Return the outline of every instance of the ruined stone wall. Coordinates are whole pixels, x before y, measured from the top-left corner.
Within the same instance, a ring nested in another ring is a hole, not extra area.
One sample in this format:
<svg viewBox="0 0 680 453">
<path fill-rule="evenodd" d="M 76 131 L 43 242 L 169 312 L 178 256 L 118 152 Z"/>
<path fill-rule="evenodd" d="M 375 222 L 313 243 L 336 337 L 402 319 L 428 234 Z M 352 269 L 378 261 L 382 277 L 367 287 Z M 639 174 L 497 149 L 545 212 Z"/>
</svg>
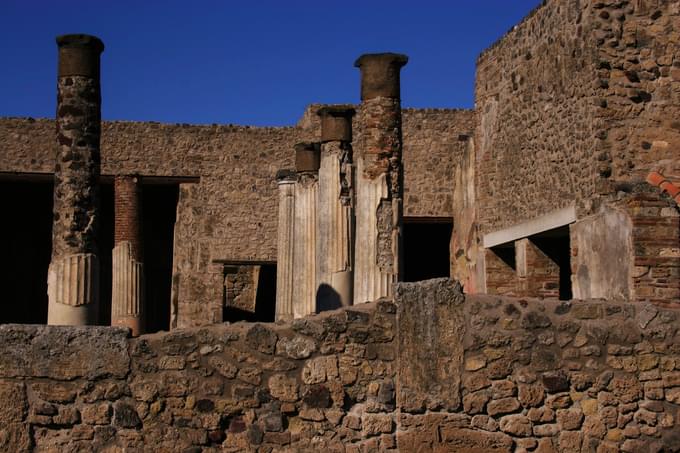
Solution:
<svg viewBox="0 0 680 453">
<path fill-rule="evenodd" d="M 398 313 L 397 407 L 401 412 L 397 417 L 397 440 L 400 451 L 454 451 L 521 452 L 532 450 L 544 452 L 609 452 L 678 451 L 680 444 L 680 360 L 678 311 L 661 310 L 650 304 L 621 302 L 585 301 L 568 302 L 502 298 L 495 296 L 462 296 L 459 288 L 444 279 L 399 286 L 396 298 Z"/>
<path fill-rule="evenodd" d="M 301 319 L 288 324 L 236 324 L 187 329 L 129 339 L 123 329 L 0 325 L 0 339 L 6 350 L 0 357 L 0 448 L 4 451 L 76 451 L 80 449 L 137 448 L 141 451 L 320 451 L 456 451 L 515 452 L 527 451 L 606 452 L 676 451 L 680 442 L 680 337 L 679 312 L 642 304 L 577 301 L 567 302 L 463 295 L 458 284 L 446 279 L 397 285 L 395 302 L 381 301 Z"/>
<path fill-rule="evenodd" d="M 595 213 L 598 195 L 614 192 L 614 181 L 641 180 L 652 169 L 660 169 L 674 175 L 678 175 L 680 135 L 677 122 L 680 91 L 680 77 L 677 47 L 680 30 L 680 8 L 676 2 L 649 0 L 620 1 L 594 1 L 548 0 L 479 57 L 476 87 L 477 132 L 477 182 L 481 229 L 486 233 L 528 220 L 575 202 L 579 218 Z"/>
<path fill-rule="evenodd" d="M 124 329 L 22 326 L 0 325 L 0 337 L 6 350 L 0 357 L 0 393 L 4 404 L 0 412 L 0 451 L 99 451 L 111 448 L 169 452 L 266 451 L 283 448 L 293 452 L 329 448 L 339 451 L 357 449 L 360 444 L 394 446 L 394 305 L 388 301 L 297 321 L 288 325 L 234 324 L 143 336 L 128 340 Z"/>
</svg>

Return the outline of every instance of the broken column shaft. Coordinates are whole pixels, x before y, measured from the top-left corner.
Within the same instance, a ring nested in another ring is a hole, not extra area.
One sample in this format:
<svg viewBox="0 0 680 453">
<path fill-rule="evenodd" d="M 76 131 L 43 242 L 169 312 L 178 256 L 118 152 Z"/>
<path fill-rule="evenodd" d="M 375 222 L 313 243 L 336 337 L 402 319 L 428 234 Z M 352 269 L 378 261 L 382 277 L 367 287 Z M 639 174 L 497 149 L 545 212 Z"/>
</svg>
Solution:
<svg viewBox="0 0 680 453">
<path fill-rule="evenodd" d="M 142 256 L 140 186 L 138 178 L 133 176 L 116 176 L 114 182 L 114 205 L 115 211 L 114 234 L 114 248 L 112 254 L 112 298 L 111 325 L 115 326 L 128 327 L 132 330 L 132 334 L 136 336 L 144 332 L 144 269 Z"/>
<path fill-rule="evenodd" d="M 293 308 L 293 278 L 295 270 L 293 261 L 294 249 L 295 190 L 296 173 L 292 170 L 282 170 L 277 173 L 277 180 L 279 195 L 278 224 L 277 261 L 276 304 L 275 319 L 287 321 L 293 319 L 294 315 Z"/>
<path fill-rule="evenodd" d="M 295 146 L 297 178 L 295 189 L 293 257 L 294 266 L 293 279 L 293 314 L 295 319 L 316 312 L 316 236 L 319 152 L 319 143 L 300 143 Z"/>
<path fill-rule="evenodd" d="M 354 283 L 354 303 L 363 303 L 391 295 L 392 285 L 401 278 L 403 264 L 401 255 L 403 198 L 402 138 L 400 92 L 400 69 L 409 61 L 405 55 L 385 53 L 363 55 L 354 64 L 361 70 L 361 104 L 359 118 L 362 130 L 362 137 L 355 155 L 356 171 L 356 229 Z"/>
<path fill-rule="evenodd" d="M 100 172 L 100 130 L 101 126 L 100 55 L 104 48 L 103 43 L 96 37 L 85 35 L 66 35 L 56 38 L 59 51 L 58 74 L 58 93 L 56 119 L 56 160 L 55 165 L 52 246 L 52 256 L 48 274 L 48 325 L 84 325 L 97 323 L 99 266 L 96 239 L 99 203 L 98 196 L 98 180 Z"/>
<path fill-rule="evenodd" d="M 317 306 L 319 310 L 330 309 L 352 305 L 353 295 L 353 254 L 354 224 L 352 146 L 352 118 L 355 112 L 352 106 L 328 106 L 320 109 L 318 114 L 321 118 L 321 155 L 320 155 L 316 257 L 317 261 Z"/>
</svg>

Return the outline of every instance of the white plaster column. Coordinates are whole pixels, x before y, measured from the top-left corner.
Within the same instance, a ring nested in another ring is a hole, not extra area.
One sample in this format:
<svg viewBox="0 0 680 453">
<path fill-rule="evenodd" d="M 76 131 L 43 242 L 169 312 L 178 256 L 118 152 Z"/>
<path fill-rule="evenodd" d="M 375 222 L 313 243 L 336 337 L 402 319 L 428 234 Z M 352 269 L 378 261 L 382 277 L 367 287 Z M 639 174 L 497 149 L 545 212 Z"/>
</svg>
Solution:
<svg viewBox="0 0 680 453">
<path fill-rule="evenodd" d="M 321 154 L 320 158 L 316 257 L 317 261 L 317 283 L 316 298 L 317 310 L 331 309 L 352 305 L 353 297 L 353 267 L 354 215 L 352 150 L 351 146 L 352 118 L 355 109 L 350 106 L 329 106 L 321 108 L 318 113 L 321 118 Z"/>
<path fill-rule="evenodd" d="M 276 309 L 275 320 L 289 320 L 294 317 L 293 304 L 294 270 L 294 231 L 295 209 L 295 190 L 296 172 L 283 170 L 278 172 L 277 177 L 279 196 L 278 223 L 277 264 Z"/>
<path fill-rule="evenodd" d="M 402 146 L 400 90 L 400 69 L 409 61 L 405 55 L 385 53 L 363 55 L 354 63 L 361 71 L 361 104 L 359 116 L 362 132 L 355 156 L 356 170 L 356 225 L 354 287 L 354 303 L 370 302 L 392 294 L 392 285 L 400 279 L 403 272 L 402 247 L 403 199 L 403 168 L 401 160 Z"/>
<path fill-rule="evenodd" d="M 295 185 L 295 193 L 293 247 L 294 274 L 293 281 L 293 314 L 296 319 L 316 312 L 316 236 L 319 154 L 319 148 L 318 143 L 301 143 L 295 146 L 297 178 Z"/>
</svg>

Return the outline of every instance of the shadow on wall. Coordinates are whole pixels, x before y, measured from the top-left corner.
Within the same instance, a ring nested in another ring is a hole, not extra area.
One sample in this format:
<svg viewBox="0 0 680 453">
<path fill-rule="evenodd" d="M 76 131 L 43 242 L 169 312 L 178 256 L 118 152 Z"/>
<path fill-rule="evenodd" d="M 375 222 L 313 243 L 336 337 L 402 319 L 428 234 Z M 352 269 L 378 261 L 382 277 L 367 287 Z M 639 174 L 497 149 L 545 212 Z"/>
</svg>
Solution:
<svg viewBox="0 0 680 453">
<path fill-rule="evenodd" d="M 315 312 L 318 313 L 325 311 L 338 309 L 342 307 L 341 296 L 334 288 L 327 284 L 322 284 L 317 288 L 316 299 L 316 308 Z"/>
</svg>

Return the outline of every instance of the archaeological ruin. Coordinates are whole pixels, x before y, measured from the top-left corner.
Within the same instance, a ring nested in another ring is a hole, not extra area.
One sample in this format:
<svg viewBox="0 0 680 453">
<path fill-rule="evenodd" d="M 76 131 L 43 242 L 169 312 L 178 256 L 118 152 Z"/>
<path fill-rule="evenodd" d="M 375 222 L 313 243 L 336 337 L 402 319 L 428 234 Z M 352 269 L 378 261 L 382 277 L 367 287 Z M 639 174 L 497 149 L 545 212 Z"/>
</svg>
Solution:
<svg viewBox="0 0 680 453">
<path fill-rule="evenodd" d="M 326 450 L 336 452 L 680 452 L 680 3 L 676 0 L 546 0 L 477 59 L 474 109 L 402 109 L 400 74 L 416 63 L 397 53 L 363 54 L 353 63 L 360 80 L 361 104 L 310 105 L 292 128 L 101 121 L 100 58 L 107 58 L 103 42 L 92 35 L 58 36 L 57 106 L 56 119 L 0 118 L 0 192 L 3 196 L 0 332 L 0 451 L 79 452 L 289 452 Z"/>
</svg>

